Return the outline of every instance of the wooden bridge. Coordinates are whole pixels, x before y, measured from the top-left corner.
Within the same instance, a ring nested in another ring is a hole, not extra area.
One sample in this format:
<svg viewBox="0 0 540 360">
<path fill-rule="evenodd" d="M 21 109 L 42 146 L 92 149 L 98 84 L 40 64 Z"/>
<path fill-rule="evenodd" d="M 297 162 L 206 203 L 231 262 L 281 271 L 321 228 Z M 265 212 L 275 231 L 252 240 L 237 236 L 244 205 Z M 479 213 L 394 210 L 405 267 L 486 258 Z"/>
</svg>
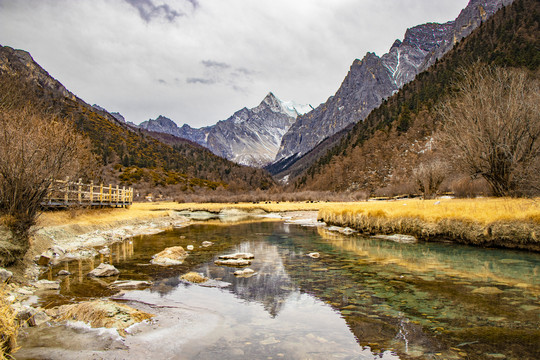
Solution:
<svg viewBox="0 0 540 360">
<path fill-rule="evenodd" d="M 97 185 L 92 182 L 88 184 L 82 183 L 80 179 L 76 182 L 68 179 L 64 180 L 55 180 L 51 185 L 46 199 L 42 202 L 42 206 L 47 207 L 94 206 L 105 207 L 125 207 L 131 205 L 133 201 L 133 188 L 129 188 L 110 185 L 106 187 L 102 184 Z"/>
</svg>

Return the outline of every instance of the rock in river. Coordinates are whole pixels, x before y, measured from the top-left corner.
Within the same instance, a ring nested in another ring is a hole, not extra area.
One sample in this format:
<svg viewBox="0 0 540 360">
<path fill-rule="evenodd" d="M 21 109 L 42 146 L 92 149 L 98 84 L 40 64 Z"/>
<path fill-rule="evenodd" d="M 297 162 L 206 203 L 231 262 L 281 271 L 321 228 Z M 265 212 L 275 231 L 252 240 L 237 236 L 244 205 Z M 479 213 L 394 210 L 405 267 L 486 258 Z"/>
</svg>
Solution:
<svg viewBox="0 0 540 360">
<path fill-rule="evenodd" d="M 97 300 L 95 301 L 84 302 L 76 304 L 65 305 L 52 309 L 46 311 L 48 315 L 54 317 L 56 321 L 63 321 L 67 320 L 82 321 L 95 328 L 104 327 L 117 329 L 120 335 L 125 335 L 125 329 L 134 324 L 151 318 L 153 315 L 137 310 L 126 305 L 108 301 Z"/>
<path fill-rule="evenodd" d="M 236 267 L 247 266 L 251 265 L 252 261 L 251 260 L 243 259 L 229 259 L 227 260 L 216 260 L 215 263 L 217 265 L 229 266 Z"/>
<path fill-rule="evenodd" d="M 184 260 L 188 255 L 184 248 L 180 246 L 173 247 L 167 248 L 161 252 L 155 255 L 151 261 L 152 264 L 157 265 L 167 266 L 174 265 L 178 265 L 182 264 Z"/>
<path fill-rule="evenodd" d="M 203 283 L 209 280 L 205 277 L 201 274 L 194 272 L 190 272 L 181 276 L 180 279 L 193 283 Z"/>
<path fill-rule="evenodd" d="M 114 266 L 109 264 L 101 263 L 100 265 L 90 272 L 89 271 L 88 276 L 93 277 L 106 277 L 113 276 L 119 274 L 119 270 L 114 267 Z"/>
<path fill-rule="evenodd" d="M 255 271 L 249 268 L 246 268 L 242 270 L 238 270 L 234 272 L 234 275 L 238 277 L 250 277 L 254 275 L 255 273 Z"/>
<path fill-rule="evenodd" d="M 225 260 L 234 259 L 253 259 L 254 257 L 255 256 L 251 253 L 233 253 L 235 254 L 231 254 L 223 255 L 219 256 L 219 259 Z"/>
</svg>

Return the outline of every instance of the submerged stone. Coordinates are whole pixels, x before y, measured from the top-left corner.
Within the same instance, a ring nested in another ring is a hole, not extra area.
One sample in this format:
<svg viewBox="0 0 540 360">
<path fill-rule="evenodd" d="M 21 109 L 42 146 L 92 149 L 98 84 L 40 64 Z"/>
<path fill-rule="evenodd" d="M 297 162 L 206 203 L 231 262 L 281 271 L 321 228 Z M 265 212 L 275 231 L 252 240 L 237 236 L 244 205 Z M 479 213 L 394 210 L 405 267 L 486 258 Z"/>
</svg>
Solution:
<svg viewBox="0 0 540 360">
<path fill-rule="evenodd" d="M 59 282 L 55 281 L 43 280 L 39 280 L 34 284 L 37 288 L 38 291 L 52 290 L 56 290 L 60 289 L 60 285 Z"/>
<path fill-rule="evenodd" d="M 498 288 L 494 287 L 479 287 L 481 288 L 474 289 L 472 292 L 472 293 L 485 295 L 495 295 L 503 293 L 503 291 Z"/>
<path fill-rule="evenodd" d="M 112 288 L 123 289 L 135 289 L 143 287 L 150 286 L 152 283 L 148 281 L 125 280 L 124 280 L 120 281 L 116 281 L 110 285 Z"/>
<path fill-rule="evenodd" d="M 408 235 L 399 234 L 396 234 L 392 235 L 378 235 L 374 236 L 375 238 L 380 239 L 393 241 L 395 242 L 407 244 L 411 243 L 415 243 L 418 241 L 414 236 Z"/>
</svg>

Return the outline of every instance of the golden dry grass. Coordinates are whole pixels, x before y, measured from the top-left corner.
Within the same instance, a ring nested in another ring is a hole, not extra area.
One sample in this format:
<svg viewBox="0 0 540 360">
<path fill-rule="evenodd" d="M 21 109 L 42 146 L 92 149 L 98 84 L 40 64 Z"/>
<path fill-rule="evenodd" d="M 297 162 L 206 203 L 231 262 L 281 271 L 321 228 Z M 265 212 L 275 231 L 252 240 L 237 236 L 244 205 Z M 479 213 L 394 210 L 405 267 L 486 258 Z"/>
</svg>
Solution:
<svg viewBox="0 0 540 360">
<path fill-rule="evenodd" d="M 0 285 L 0 360 L 8 359 L 12 359 L 11 354 L 15 352 L 17 348 L 16 340 L 19 326 L 16 316 L 16 314 L 11 305 L 6 299 L 7 295 L 5 290 L 5 286 Z"/>
<path fill-rule="evenodd" d="M 490 198 L 488 199 L 471 199 L 467 200 L 453 199 L 429 200 L 431 201 L 416 200 L 356 203 L 324 208 L 319 211 L 318 218 L 328 224 L 351 227 L 368 234 L 393 234 L 398 233 L 412 235 L 423 240 L 450 239 L 457 242 L 482 246 L 513 248 L 535 251 L 540 251 L 540 210 L 539 199 L 512 199 Z"/>
<path fill-rule="evenodd" d="M 86 210 L 45 212 L 40 216 L 38 225 L 43 227 L 70 224 L 96 224 L 135 219 L 151 219 L 168 215 L 170 211 L 198 211 L 202 210 L 217 213 L 226 209 L 238 209 L 249 212 L 259 210 L 268 212 L 311 211 L 319 211 L 319 218 L 330 215 L 337 216 L 362 214 L 371 216 L 392 218 L 413 217 L 427 221 L 434 222 L 444 219 L 455 219 L 472 221 L 483 224 L 504 220 L 514 220 L 540 222 L 540 198 L 532 199 L 490 198 L 480 198 L 478 199 L 450 199 L 428 200 L 412 199 L 396 201 L 340 202 L 323 202 L 315 203 L 299 202 L 243 203 L 181 203 L 169 202 L 135 203 L 128 209 L 92 209 Z"/>
<path fill-rule="evenodd" d="M 361 214 L 372 217 L 397 218 L 417 218 L 429 222 L 436 222 L 446 219 L 450 219 L 475 222 L 483 225 L 501 221 L 524 221 L 540 223 L 540 198 L 532 199 L 497 198 L 480 198 L 478 199 L 450 199 L 428 200 L 412 199 L 397 201 L 363 202 L 355 203 L 345 203 L 337 205 L 333 204 L 322 208 L 319 214 L 320 219 L 330 216 L 353 216 Z"/>
<path fill-rule="evenodd" d="M 127 209 L 122 208 L 110 209 L 85 209 L 45 212 L 41 214 L 38 220 L 38 226 L 42 227 L 74 224 L 89 225 L 118 222 L 126 220 L 134 220 L 139 219 L 143 220 L 162 217 L 168 215 L 170 211 L 180 211 L 184 210 L 195 211 L 203 210 L 217 213 L 225 209 L 238 209 L 246 211 L 262 210 L 266 212 L 307 211 L 316 211 L 329 203 L 315 203 L 285 202 L 265 204 L 239 203 L 240 204 L 194 203 L 156 202 L 146 202 L 144 203 L 135 203 Z"/>
</svg>

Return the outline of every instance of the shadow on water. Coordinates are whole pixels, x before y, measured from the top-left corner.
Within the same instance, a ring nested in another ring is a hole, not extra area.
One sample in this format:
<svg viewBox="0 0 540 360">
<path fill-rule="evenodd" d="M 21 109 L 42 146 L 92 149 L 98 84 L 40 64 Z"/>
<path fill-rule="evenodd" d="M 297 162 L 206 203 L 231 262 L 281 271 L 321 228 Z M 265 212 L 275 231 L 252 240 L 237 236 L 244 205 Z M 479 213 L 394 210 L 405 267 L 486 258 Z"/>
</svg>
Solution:
<svg viewBox="0 0 540 360">
<path fill-rule="evenodd" d="M 493 359 L 497 358 L 540 359 L 540 304 L 540 255 L 523 252 L 478 248 L 442 243 L 402 244 L 359 236 L 346 236 L 318 228 L 309 228 L 277 222 L 245 222 L 239 224 L 201 223 L 155 235 L 138 237 L 110 246 L 111 254 L 98 256 L 92 261 L 64 263 L 52 269 L 45 277 L 62 280 L 60 294 L 43 295 L 41 302 L 49 306 L 115 294 L 108 285 L 115 280 L 150 280 L 154 284 L 140 294 L 190 306 L 205 306 L 223 315 L 227 320 L 222 330 L 213 334 L 215 339 L 188 346 L 185 350 L 193 358 L 204 359 L 240 348 L 245 356 L 257 357 L 262 355 L 292 358 L 323 358 L 330 354 L 339 358 L 377 358 L 460 359 Z M 256 273 L 252 278 L 237 278 L 232 273 L 238 269 L 214 265 L 217 255 L 232 252 L 251 252 L 256 255 L 251 267 Z M 151 256 L 169 246 L 195 246 L 182 265 L 166 268 L 149 264 Z M 183 283 L 178 276 L 189 271 L 199 272 L 210 278 L 232 284 L 226 288 L 212 289 Z M 120 271 L 120 276 L 105 280 L 89 279 L 85 274 L 102 261 L 113 263 Z M 62 277 L 54 276 L 61 269 L 69 270 L 74 275 Z M 311 252 L 319 252 L 321 256 L 315 260 L 305 255 Z M 213 245 L 205 247 L 202 241 L 211 241 Z M 295 344 L 302 343 L 302 352 Z"/>
</svg>

